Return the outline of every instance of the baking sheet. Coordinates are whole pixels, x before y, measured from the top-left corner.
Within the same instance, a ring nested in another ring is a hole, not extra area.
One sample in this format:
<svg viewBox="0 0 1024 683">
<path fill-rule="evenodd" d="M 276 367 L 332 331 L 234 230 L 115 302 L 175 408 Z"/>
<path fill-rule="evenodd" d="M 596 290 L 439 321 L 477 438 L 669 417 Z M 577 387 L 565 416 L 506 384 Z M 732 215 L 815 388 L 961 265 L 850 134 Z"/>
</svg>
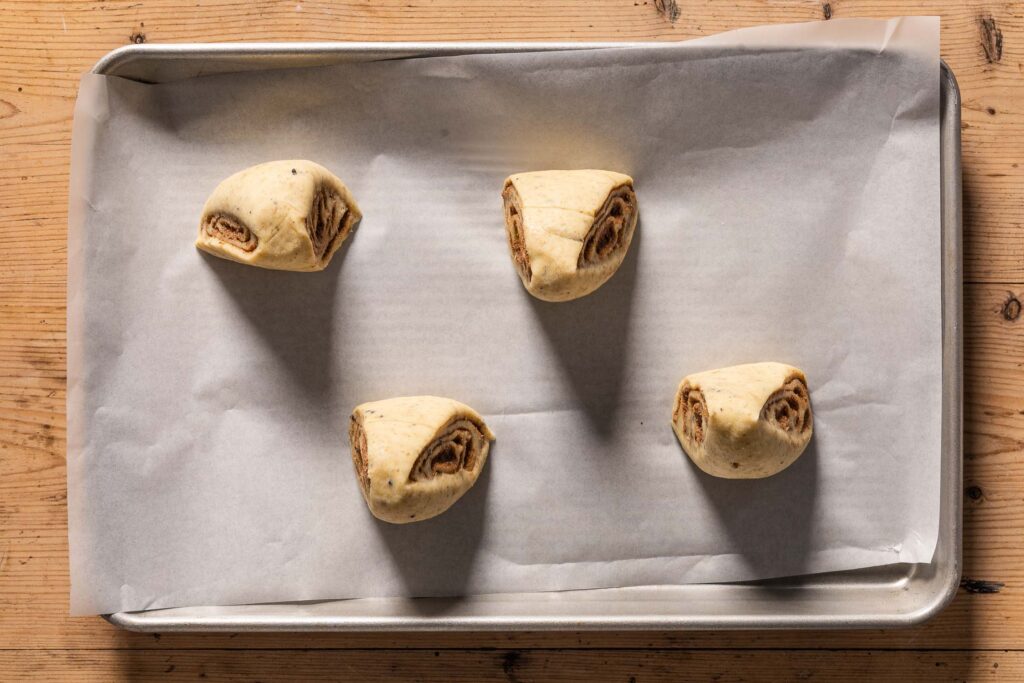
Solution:
<svg viewBox="0 0 1024 683">
<path fill-rule="evenodd" d="M 437 58 L 206 78 L 153 87 L 97 76 L 85 77 L 76 111 L 69 255 L 69 506 L 74 614 L 182 605 L 392 595 L 436 595 L 746 579 L 930 559 L 937 536 L 940 385 L 937 19 L 916 18 L 753 29 L 663 48 Z M 642 215 L 639 234 L 620 273 L 595 295 L 567 305 L 535 302 L 522 291 L 506 253 L 498 193 L 504 176 L 520 169 L 558 167 L 614 167 L 636 177 Z M 477 488 L 442 518 L 403 528 L 377 523 L 364 509 L 349 463 L 344 422 L 354 403 L 393 394 L 449 394 L 479 408 L 499 437 Z M 189 246 L 203 199 L 221 178 L 250 163 L 285 157 L 313 157 L 347 179 L 368 217 L 328 271 L 314 276 L 252 270 L 198 254 Z M 697 369 L 768 358 L 799 364 L 809 373 L 817 430 L 811 448 L 789 471 L 761 482 L 723 482 L 700 474 L 681 453 L 667 422 L 678 377 Z"/>
</svg>

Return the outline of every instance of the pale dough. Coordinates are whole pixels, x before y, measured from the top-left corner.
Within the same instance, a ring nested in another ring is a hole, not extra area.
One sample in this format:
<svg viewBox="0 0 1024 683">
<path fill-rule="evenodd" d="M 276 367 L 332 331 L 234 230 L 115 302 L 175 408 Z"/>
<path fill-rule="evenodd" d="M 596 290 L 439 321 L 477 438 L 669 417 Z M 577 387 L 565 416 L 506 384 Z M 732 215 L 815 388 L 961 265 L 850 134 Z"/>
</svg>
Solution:
<svg viewBox="0 0 1024 683">
<path fill-rule="evenodd" d="M 516 270 L 528 291 L 537 298 L 549 301 L 565 301 L 581 297 L 595 291 L 617 271 L 629 248 L 637 222 L 638 206 L 632 178 L 616 172 L 597 170 L 553 170 L 514 174 L 506 180 L 503 191 L 506 231 Z"/>
<path fill-rule="evenodd" d="M 672 426 L 685 451 L 697 466 L 706 473 L 723 478 L 760 478 L 776 474 L 793 463 L 805 449 L 813 433 L 813 416 L 805 374 L 797 368 L 776 362 L 764 362 L 730 367 L 689 375 L 683 379 L 677 391 L 673 409 Z"/>
<path fill-rule="evenodd" d="M 362 493 L 372 514 L 383 521 L 400 524 L 419 521 L 433 517 L 445 511 L 473 486 L 486 463 L 490 442 L 495 438 L 478 413 L 468 406 L 451 399 L 432 396 L 394 398 L 361 404 L 355 408 L 350 419 L 349 435 L 353 460 Z"/>
<path fill-rule="evenodd" d="M 345 184 L 324 167 L 306 160 L 284 160 L 260 164 L 236 173 L 220 183 L 207 200 L 202 213 L 196 247 L 217 256 L 242 263 L 266 268 L 297 271 L 322 271 L 361 217 L 359 208 Z"/>
</svg>

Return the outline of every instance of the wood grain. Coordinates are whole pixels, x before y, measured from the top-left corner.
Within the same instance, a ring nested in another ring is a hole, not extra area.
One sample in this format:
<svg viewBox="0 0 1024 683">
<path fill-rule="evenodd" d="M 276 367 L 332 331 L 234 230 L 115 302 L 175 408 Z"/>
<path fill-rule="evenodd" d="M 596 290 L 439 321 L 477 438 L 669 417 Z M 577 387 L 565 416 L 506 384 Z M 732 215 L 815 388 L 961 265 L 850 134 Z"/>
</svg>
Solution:
<svg viewBox="0 0 1024 683">
<path fill-rule="evenodd" d="M 130 680 L 202 681 L 206 683 L 243 680 L 252 681 L 298 680 L 294 672 L 302 671 L 302 681 L 357 681 L 361 683 L 405 682 L 422 679 L 426 661 L 452 681 L 560 682 L 605 680 L 626 683 L 675 683 L 681 680 L 715 681 L 719 683 L 800 680 L 842 682 L 923 680 L 954 681 L 1019 680 L 1024 677 L 1024 655 L 1017 652 L 908 652 L 868 650 L 842 652 L 842 661 L 829 659 L 816 652 L 673 650 L 650 650 L 580 651 L 551 649 L 524 651 L 515 650 L 367 651 L 311 651 L 289 650 L 242 652 L 236 650 L 114 651 L 80 651 L 40 650 L 20 653 L 0 652 L 0 669 L 19 681 L 66 681 L 67 671 L 75 671 L 75 681 L 105 683 L 115 676 Z"/>
<path fill-rule="evenodd" d="M 1024 383 L 1024 201 L 1024 6 L 1012 0 L 908 2 L 865 0 L 806 1 L 614 0 L 569 1 L 425 0 L 301 1 L 177 0 L 42 2 L 0 1 L 0 680 L 105 680 L 163 675 L 207 679 L 406 680 L 432 675 L 441 679 L 572 680 L 591 678 L 596 670 L 615 680 L 677 680 L 683 674 L 719 680 L 806 678 L 1022 679 L 1024 640 Z M 120 632 L 97 618 L 69 618 L 65 495 L 66 215 L 71 116 L 79 76 L 107 51 L 127 43 L 237 40 L 682 39 L 755 24 L 898 14 L 941 14 L 943 57 L 956 73 L 962 91 L 965 222 L 965 576 L 972 587 L 1003 584 L 996 593 L 961 593 L 949 609 L 923 628 L 902 631 L 706 633 L 275 634 L 147 635 Z M 415 647 L 409 653 L 381 649 Z"/>
<path fill-rule="evenodd" d="M 4 556 L 0 573 L 0 647 L 181 647 L 203 645 L 222 647 L 385 647 L 389 646 L 460 647 L 478 644 L 490 647 L 797 647 L 808 642 L 802 633 L 685 634 L 665 633 L 385 635 L 367 634 L 258 634 L 191 636 L 167 634 L 158 641 L 147 635 L 121 633 L 98 619 L 66 617 L 68 591 L 63 423 L 49 420 L 46 411 L 23 411 L 4 433 L 21 456 L 0 458 L 0 477 L 5 495 L 0 505 L 0 552 Z M 1024 286 L 1015 291 L 992 285 L 968 285 L 965 294 L 965 335 L 968 340 L 965 447 L 965 578 L 1005 584 L 994 594 L 962 593 L 945 613 L 923 628 L 890 632 L 828 632 L 814 635 L 815 646 L 969 648 L 979 641 L 989 648 L 1024 648 L 1024 591 L 1024 569 L 1019 562 L 1023 541 L 1019 533 L 1024 524 L 1024 462 L 1016 455 L 1024 438 L 1024 376 L 1016 369 L 1013 350 L 1024 348 L 1024 320 L 1007 320 L 1007 301 L 1024 296 Z"/>
</svg>

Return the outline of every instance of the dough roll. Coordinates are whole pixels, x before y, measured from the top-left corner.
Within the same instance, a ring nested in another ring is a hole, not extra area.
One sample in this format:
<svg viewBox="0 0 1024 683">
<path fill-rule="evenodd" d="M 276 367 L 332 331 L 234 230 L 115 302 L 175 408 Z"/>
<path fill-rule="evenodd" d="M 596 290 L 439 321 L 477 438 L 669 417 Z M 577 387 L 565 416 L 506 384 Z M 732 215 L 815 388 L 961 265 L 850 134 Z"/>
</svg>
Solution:
<svg viewBox="0 0 1024 683">
<path fill-rule="evenodd" d="M 361 218 L 361 211 L 344 183 L 325 168 L 311 161 L 285 160 L 265 163 L 245 169 L 222 181 L 208 198 L 202 213 L 196 247 L 221 258 L 271 269 L 299 271 L 317 271 L 326 268 L 334 254 Z"/>
<path fill-rule="evenodd" d="M 793 366 L 772 362 L 765 362 L 730 367 L 689 375 L 682 380 L 677 391 L 672 416 L 673 430 L 688 455 L 699 468 L 710 475 L 727 478 L 762 478 L 778 473 L 794 462 L 804 450 L 813 433 L 813 416 L 807 383 L 803 372 Z"/>
<path fill-rule="evenodd" d="M 479 414 L 471 408 L 452 399 L 430 396 L 395 398 L 362 404 L 356 407 L 350 418 L 349 435 L 353 460 L 362 493 L 372 514 L 383 521 L 400 524 L 424 520 L 443 513 L 472 487 L 486 463 L 490 442 L 495 438 Z"/>
<path fill-rule="evenodd" d="M 555 170 L 515 174 L 507 179 L 502 193 L 508 242 L 515 267 L 525 287 L 534 296 L 545 301 L 565 301 L 581 297 L 596 290 L 616 272 L 628 251 L 637 224 L 638 206 L 632 179 L 627 175 L 601 170 Z"/>
</svg>

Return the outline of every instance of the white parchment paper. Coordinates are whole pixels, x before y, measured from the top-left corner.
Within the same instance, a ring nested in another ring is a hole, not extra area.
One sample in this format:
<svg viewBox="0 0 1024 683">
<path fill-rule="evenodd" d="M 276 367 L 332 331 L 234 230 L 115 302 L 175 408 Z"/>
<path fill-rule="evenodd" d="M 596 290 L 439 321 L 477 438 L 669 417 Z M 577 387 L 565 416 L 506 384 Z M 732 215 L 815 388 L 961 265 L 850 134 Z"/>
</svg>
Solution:
<svg viewBox="0 0 1024 683">
<path fill-rule="evenodd" d="M 69 247 L 69 509 L 73 614 L 176 606 L 396 595 L 422 596 L 738 580 L 930 560 L 938 533 L 940 440 L 940 271 L 938 19 L 913 18 L 758 28 L 660 47 L 412 59 L 297 70 L 222 75 L 153 86 L 95 75 L 84 76 L 75 113 Z M 619 170 L 635 177 L 642 223 L 619 274 L 594 295 L 568 304 L 539 303 L 524 292 L 508 256 L 499 195 L 505 176 L 522 170 L 591 167 Z M 359 494 L 346 438 L 347 414 L 361 401 L 423 393 L 453 396 L 479 409 L 498 437 L 481 481 L 453 509 L 434 520 L 400 527 L 374 521 Z M 317 274 L 274 273 L 212 258 L 191 247 L 204 199 L 222 178 L 248 165 L 279 158 L 309 158 L 328 166 L 350 185 L 366 217 L 327 271 Z M 687 460 L 668 425 L 674 389 L 686 373 L 760 359 L 789 362 L 807 371 L 816 415 L 814 441 L 794 467 L 765 481 L 726 481 L 706 477 Z"/>
</svg>

